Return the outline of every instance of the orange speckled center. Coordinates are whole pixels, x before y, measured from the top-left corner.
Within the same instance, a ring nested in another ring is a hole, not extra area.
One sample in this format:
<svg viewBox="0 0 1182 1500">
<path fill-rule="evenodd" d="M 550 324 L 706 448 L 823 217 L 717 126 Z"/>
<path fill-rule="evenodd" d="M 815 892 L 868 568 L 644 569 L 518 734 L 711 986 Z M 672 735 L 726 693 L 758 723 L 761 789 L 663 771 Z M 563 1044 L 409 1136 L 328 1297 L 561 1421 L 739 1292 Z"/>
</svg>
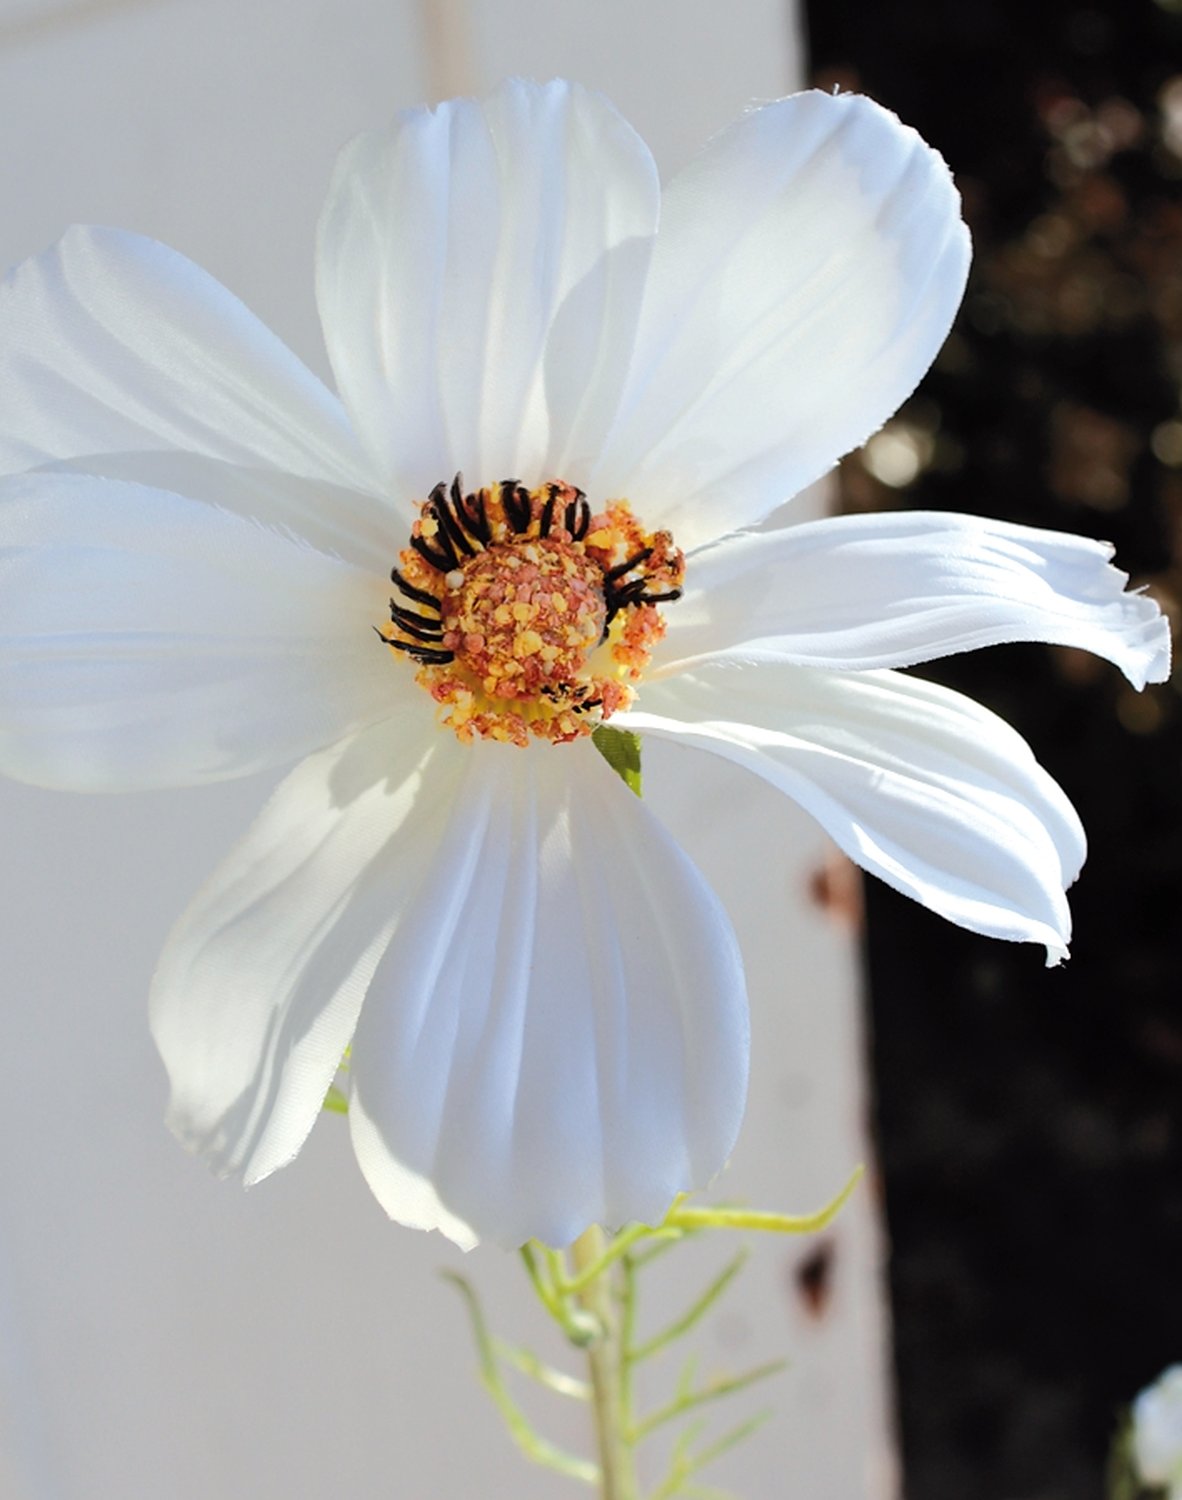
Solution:
<svg viewBox="0 0 1182 1500">
<path fill-rule="evenodd" d="M 424 502 L 391 576 L 397 592 L 390 600 L 390 624 L 377 634 L 394 653 L 419 664 L 415 679 L 439 705 L 441 720 L 466 744 L 480 737 L 523 746 L 538 738 L 557 745 L 582 738 L 633 701 L 637 683 L 665 629 L 659 606 L 681 597 L 686 561 L 668 531 L 647 532 L 621 498 L 594 515 L 582 491 L 559 479 L 530 490 L 514 478 L 466 492 L 459 474 L 450 487 L 440 482 Z"/>
<path fill-rule="evenodd" d="M 550 536 L 508 544 L 480 554 L 463 568 L 463 586 L 445 593 L 441 609 L 444 632 L 441 643 L 478 677 L 487 693 L 503 699 L 530 699 L 574 681 L 585 669 L 588 655 L 602 637 L 606 616 L 602 568 L 587 558 L 580 548 L 566 540 Z"/>
</svg>

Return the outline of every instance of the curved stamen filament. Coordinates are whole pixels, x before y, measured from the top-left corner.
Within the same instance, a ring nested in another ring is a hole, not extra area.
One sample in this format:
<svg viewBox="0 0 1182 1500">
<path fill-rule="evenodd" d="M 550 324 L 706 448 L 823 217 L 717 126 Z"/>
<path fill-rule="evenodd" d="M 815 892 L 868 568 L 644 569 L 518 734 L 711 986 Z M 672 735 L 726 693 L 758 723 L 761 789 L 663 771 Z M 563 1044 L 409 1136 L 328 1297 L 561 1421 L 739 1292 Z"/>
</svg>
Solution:
<svg viewBox="0 0 1182 1500">
<path fill-rule="evenodd" d="M 439 598 L 426 590 L 415 586 L 408 582 L 398 569 L 393 568 L 390 576 L 391 580 L 405 596 L 438 612 L 440 605 Z"/>
</svg>

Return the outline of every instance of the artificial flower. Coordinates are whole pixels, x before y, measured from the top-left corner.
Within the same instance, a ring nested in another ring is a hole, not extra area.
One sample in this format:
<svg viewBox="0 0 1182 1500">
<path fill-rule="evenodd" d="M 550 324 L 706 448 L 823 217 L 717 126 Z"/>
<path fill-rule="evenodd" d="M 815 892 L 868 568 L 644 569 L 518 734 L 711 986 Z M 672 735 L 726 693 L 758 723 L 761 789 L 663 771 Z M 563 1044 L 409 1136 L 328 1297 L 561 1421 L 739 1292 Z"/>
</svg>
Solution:
<svg viewBox="0 0 1182 1500">
<path fill-rule="evenodd" d="M 513 81 L 486 100 L 412 111 L 344 150 L 320 221 L 316 285 L 336 396 L 227 292 L 176 252 L 128 233 L 80 228 L 11 274 L 0 301 L 0 557 L 0 768 L 46 787 L 117 790 L 202 783 L 299 762 L 172 932 L 153 985 L 150 1022 L 171 1081 L 170 1126 L 219 1170 L 256 1182 L 296 1156 L 348 1049 L 349 1126 L 362 1172 L 391 1217 L 456 1239 L 565 1244 L 592 1222 L 656 1221 L 676 1192 L 704 1185 L 728 1160 L 745 1102 L 749 1021 L 740 959 L 727 915 L 671 835 L 610 769 L 588 735 L 604 720 L 719 755 L 795 797 L 863 867 L 971 930 L 1067 950 L 1069 885 L 1085 854 L 1077 815 L 1017 734 L 980 706 L 893 669 L 997 641 L 1062 641 L 1108 656 L 1139 686 L 1167 670 L 1166 626 L 1094 542 L 959 515 L 858 515 L 760 531 L 771 512 L 877 430 L 914 388 L 943 342 L 962 294 L 970 250 L 948 169 L 914 132 L 866 98 L 809 92 L 751 110 L 660 191 L 650 152 L 606 100 L 573 85 Z"/>
<path fill-rule="evenodd" d="M 1163 1372 L 1155 1382 L 1140 1392 L 1132 1405 L 1132 1448 L 1138 1474 L 1145 1484 L 1167 1490 L 1169 1500 L 1182 1500 L 1182 1364 L 1172 1366 Z"/>
</svg>

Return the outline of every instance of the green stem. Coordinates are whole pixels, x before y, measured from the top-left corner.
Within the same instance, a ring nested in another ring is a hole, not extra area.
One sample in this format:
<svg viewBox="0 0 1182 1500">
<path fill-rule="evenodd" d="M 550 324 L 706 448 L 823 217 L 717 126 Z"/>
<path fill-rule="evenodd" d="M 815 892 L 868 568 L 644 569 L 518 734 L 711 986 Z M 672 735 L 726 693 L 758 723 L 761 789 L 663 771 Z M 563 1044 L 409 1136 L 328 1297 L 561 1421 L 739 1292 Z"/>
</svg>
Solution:
<svg viewBox="0 0 1182 1500">
<path fill-rule="evenodd" d="M 620 1408 L 625 1423 L 630 1431 L 633 1426 L 633 1375 L 637 1292 L 635 1267 L 631 1256 L 627 1254 L 622 1258 L 619 1293 Z"/>
<path fill-rule="evenodd" d="M 602 1333 L 593 1314 L 585 1309 L 571 1307 L 565 1296 L 557 1291 L 552 1281 L 547 1280 L 538 1264 L 533 1242 L 521 1247 L 520 1254 L 537 1296 L 571 1343 L 580 1348 L 586 1347 Z M 544 1254 L 551 1261 L 555 1253 L 542 1246 Z"/>
<path fill-rule="evenodd" d="M 578 1296 L 585 1311 L 598 1322 L 604 1333 L 587 1347 L 599 1463 L 601 1500 L 637 1500 L 636 1479 L 631 1448 L 626 1435 L 630 1414 L 623 1411 L 621 1386 L 620 1329 L 612 1304 L 609 1283 L 604 1273 L 605 1237 L 599 1226 L 591 1226 L 572 1246 L 576 1279 L 583 1286 Z"/>
</svg>

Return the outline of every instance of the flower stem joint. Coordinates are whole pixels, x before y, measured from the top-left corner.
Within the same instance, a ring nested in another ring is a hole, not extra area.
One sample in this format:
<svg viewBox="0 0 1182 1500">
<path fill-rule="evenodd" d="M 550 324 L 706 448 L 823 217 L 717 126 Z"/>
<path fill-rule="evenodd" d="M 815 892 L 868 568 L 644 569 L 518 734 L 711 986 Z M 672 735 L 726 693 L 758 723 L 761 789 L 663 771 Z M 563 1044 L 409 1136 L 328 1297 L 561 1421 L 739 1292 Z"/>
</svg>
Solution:
<svg viewBox="0 0 1182 1500">
<path fill-rule="evenodd" d="M 420 664 L 416 679 L 443 708 L 442 719 L 465 744 L 478 737 L 525 745 L 533 738 L 561 744 L 591 734 L 602 721 L 631 704 L 638 681 L 666 627 L 658 607 L 681 597 L 686 561 L 668 531 L 646 532 L 623 499 L 594 515 L 583 491 L 558 479 L 531 491 L 514 478 L 466 494 L 459 473 L 449 486 L 440 482 L 424 503 L 391 577 L 401 597 L 390 600 L 390 625 L 378 633 L 388 648 Z"/>
</svg>

